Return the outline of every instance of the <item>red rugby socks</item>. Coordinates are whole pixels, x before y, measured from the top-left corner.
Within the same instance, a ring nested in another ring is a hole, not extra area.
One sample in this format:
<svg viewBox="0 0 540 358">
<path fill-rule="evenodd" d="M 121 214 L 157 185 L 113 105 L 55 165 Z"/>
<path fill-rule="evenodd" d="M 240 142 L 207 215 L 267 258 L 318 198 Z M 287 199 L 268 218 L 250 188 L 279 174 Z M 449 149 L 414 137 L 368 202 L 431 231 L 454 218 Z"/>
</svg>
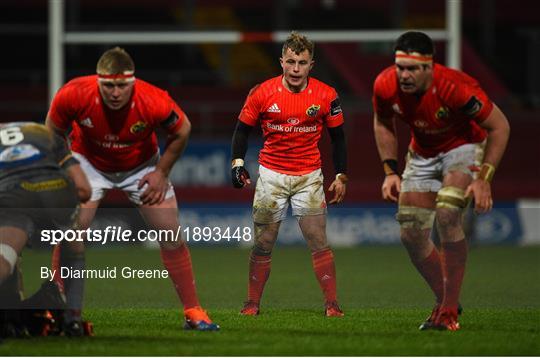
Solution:
<svg viewBox="0 0 540 358">
<path fill-rule="evenodd" d="M 190 252 L 186 244 L 183 243 L 181 247 L 170 250 L 161 249 L 161 256 L 163 264 L 168 271 L 177 293 L 184 306 L 184 310 L 194 307 L 199 306 L 199 303 L 195 285 Z"/>
<path fill-rule="evenodd" d="M 322 290 L 326 301 L 329 302 L 333 302 L 337 300 L 336 287 L 336 273 L 333 253 L 330 247 L 319 251 L 312 252 L 312 262 L 315 274 Z"/>
<path fill-rule="evenodd" d="M 443 306 L 448 307 L 457 307 L 464 274 L 468 251 L 466 240 L 464 239 L 456 242 L 444 242 L 441 244 L 442 248 L 442 260 L 445 279 L 445 294 Z"/>
<path fill-rule="evenodd" d="M 63 280 L 60 275 L 61 265 L 60 260 L 61 262 L 61 244 L 59 244 L 53 247 L 51 266 L 54 273 L 53 281 L 56 283 L 62 293 L 63 292 L 65 291 L 64 284 Z"/>
<path fill-rule="evenodd" d="M 415 260 L 411 258 L 411 260 L 418 271 L 428 284 L 432 290 L 436 297 L 437 303 L 442 303 L 444 294 L 443 272 L 441 258 L 438 250 L 434 247 L 431 253 L 425 258 L 421 260 Z"/>
<path fill-rule="evenodd" d="M 259 303 L 266 283 L 269 277 L 271 269 L 271 255 L 257 255 L 252 252 L 250 256 L 249 270 L 248 291 L 248 301 Z"/>
</svg>

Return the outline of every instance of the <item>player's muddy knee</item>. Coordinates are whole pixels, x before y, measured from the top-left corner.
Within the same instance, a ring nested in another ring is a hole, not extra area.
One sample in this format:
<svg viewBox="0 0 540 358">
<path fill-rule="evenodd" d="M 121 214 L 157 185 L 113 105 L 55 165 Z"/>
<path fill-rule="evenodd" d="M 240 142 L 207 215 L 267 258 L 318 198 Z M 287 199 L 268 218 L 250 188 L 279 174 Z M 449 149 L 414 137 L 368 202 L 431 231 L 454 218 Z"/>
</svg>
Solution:
<svg viewBox="0 0 540 358">
<path fill-rule="evenodd" d="M 256 239 L 254 246 L 254 251 L 256 250 L 261 252 L 262 253 L 271 253 L 273 249 L 275 242 L 271 237 L 267 237 L 263 235 L 263 236 Z"/>
<path fill-rule="evenodd" d="M 310 235 L 306 239 L 307 244 L 311 252 L 315 252 L 327 249 L 329 247 L 328 244 L 326 235 L 323 231 L 322 233 L 318 233 Z"/>
<path fill-rule="evenodd" d="M 452 228 L 457 227 L 462 225 L 462 219 L 461 210 L 453 209 L 437 209 L 436 214 L 436 218 L 439 228 Z"/>
<path fill-rule="evenodd" d="M 440 209 L 437 209 L 436 216 L 437 227 L 441 240 L 445 242 L 458 241 L 464 238 L 465 235 L 463 230 L 462 219 L 462 213 L 460 209 L 451 209 L 444 208 Z"/>
<path fill-rule="evenodd" d="M 265 251 L 272 251 L 274 245 L 277 239 L 279 228 L 279 223 L 267 224 L 254 223 L 254 233 L 255 245 Z"/>
</svg>

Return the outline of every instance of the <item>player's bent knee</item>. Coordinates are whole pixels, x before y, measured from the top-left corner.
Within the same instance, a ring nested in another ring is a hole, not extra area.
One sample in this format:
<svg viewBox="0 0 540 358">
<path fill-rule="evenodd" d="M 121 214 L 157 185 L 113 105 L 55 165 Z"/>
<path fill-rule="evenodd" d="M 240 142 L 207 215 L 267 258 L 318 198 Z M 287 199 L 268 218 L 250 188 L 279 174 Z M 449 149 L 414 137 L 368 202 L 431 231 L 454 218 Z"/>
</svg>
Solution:
<svg viewBox="0 0 540 358">
<path fill-rule="evenodd" d="M 276 238 L 272 235 L 267 234 L 269 235 L 263 235 L 255 239 L 255 246 L 260 248 L 263 251 L 272 251 L 273 248 L 276 241 Z"/>
<path fill-rule="evenodd" d="M 445 208 L 448 209 L 455 209 L 462 210 L 468 205 L 468 201 L 465 197 L 465 191 L 460 188 L 452 186 L 446 186 L 441 188 L 437 194 L 436 201 L 436 205 L 437 209 Z"/>
<path fill-rule="evenodd" d="M 461 228 L 462 220 L 461 209 L 450 209 L 444 208 L 446 209 L 437 209 L 436 215 L 437 223 L 439 230 L 447 231 L 456 229 Z"/>
<path fill-rule="evenodd" d="M 432 209 L 409 206 L 400 205 L 395 219 L 399 222 L 400 226 L 404 231 L 410 229 L 422 230 L 429 229 L 432 227 L 435 215 L 435 210 Z"/>
<path fill-rule="evenodd" d="M 326 232 L 317 230 L 318 231 L 313 231 L 306 234 L 305 232 L 304 236 L 308 246 L 312 252 L 323 250 L 327 248 L 328 248 L 328 241 L 325 233 Z"/>
<path fill-rule="evenodd" d="M 263 241 L 268 242 L 273 244 L 277 238 L 280 223 L 264 224 L 254 222 L 254 234 L 256 242 Z"/>
</svg>

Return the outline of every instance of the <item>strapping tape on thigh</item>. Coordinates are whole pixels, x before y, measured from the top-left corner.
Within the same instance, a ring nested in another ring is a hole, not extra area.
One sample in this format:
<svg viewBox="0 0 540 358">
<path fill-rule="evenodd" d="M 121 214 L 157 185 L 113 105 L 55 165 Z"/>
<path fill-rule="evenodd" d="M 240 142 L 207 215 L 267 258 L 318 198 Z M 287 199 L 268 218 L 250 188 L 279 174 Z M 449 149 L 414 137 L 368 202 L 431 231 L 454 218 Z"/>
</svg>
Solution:
<svg viewBox="0 0 540 358">
<path fill-rule="evenodd" d="M 0 243 L 0 256 L 1 256 L 8 262 L 10 269 L 10 276 L 13 272 L 18 258 L 17 252 L 10 246 L 6 244 L 2 243 Z"/>
<path fill-rule="evenodd" d="M 426 208 L 422 208 L 410 206 L 401 206 L 400 204 L 396 218 L 396 219 L 400 224 L 402 228 L 407 228 L 428 229 L 432 227 L 433 222 L 435 214 L 435 210 Z"/>
<path fill-rule="evenodd" d="M 437 195 L 436 200 L 436 204 L 437 208 L 445 208 L 462 209 L 467 206 L 467 201 L 465 197 L 465 193 L 462 189 L 455 187 L 451 186 L 447 186 L 440 189 Z"/>
</svg>

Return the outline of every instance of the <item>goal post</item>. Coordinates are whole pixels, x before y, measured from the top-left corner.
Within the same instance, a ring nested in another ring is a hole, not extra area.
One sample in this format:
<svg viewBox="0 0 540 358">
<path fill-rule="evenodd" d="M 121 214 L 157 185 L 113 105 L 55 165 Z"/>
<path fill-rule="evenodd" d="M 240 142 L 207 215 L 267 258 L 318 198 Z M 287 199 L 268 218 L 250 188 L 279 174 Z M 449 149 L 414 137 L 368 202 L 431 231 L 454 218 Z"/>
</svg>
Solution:
<svg viewBox="0 0 540 358">
<path fill-rule="evenodd" d="M 52 101 L 54 95 L 64 82 L 64 45 L 69 44 L 151 44 L 155 45 L 164 44 L 200 44 L 204 43 L 225 44 L 230 44 L 246 42 L 283 42 L 290 33 L 286 31 L 262 32 L 217 31 L 146 31 L 142 32 L 132 31 L 104 31 L 100 32 L 90 31 L 65 31 L 64 0 L 49 0 L 49 101 Z M 461 0 L 446 0 L 446 24 L 444 29 L 417 29 L 426 33 L 434 40 L 445 41 L 447 45 L 446 58 L 446 63 L 449 67 L 461 69 Z M 315 42 L 393 42 L 401 34 L 409 29 L 388 30 L 302 30 L 302 32 Z"/>
</svg>

